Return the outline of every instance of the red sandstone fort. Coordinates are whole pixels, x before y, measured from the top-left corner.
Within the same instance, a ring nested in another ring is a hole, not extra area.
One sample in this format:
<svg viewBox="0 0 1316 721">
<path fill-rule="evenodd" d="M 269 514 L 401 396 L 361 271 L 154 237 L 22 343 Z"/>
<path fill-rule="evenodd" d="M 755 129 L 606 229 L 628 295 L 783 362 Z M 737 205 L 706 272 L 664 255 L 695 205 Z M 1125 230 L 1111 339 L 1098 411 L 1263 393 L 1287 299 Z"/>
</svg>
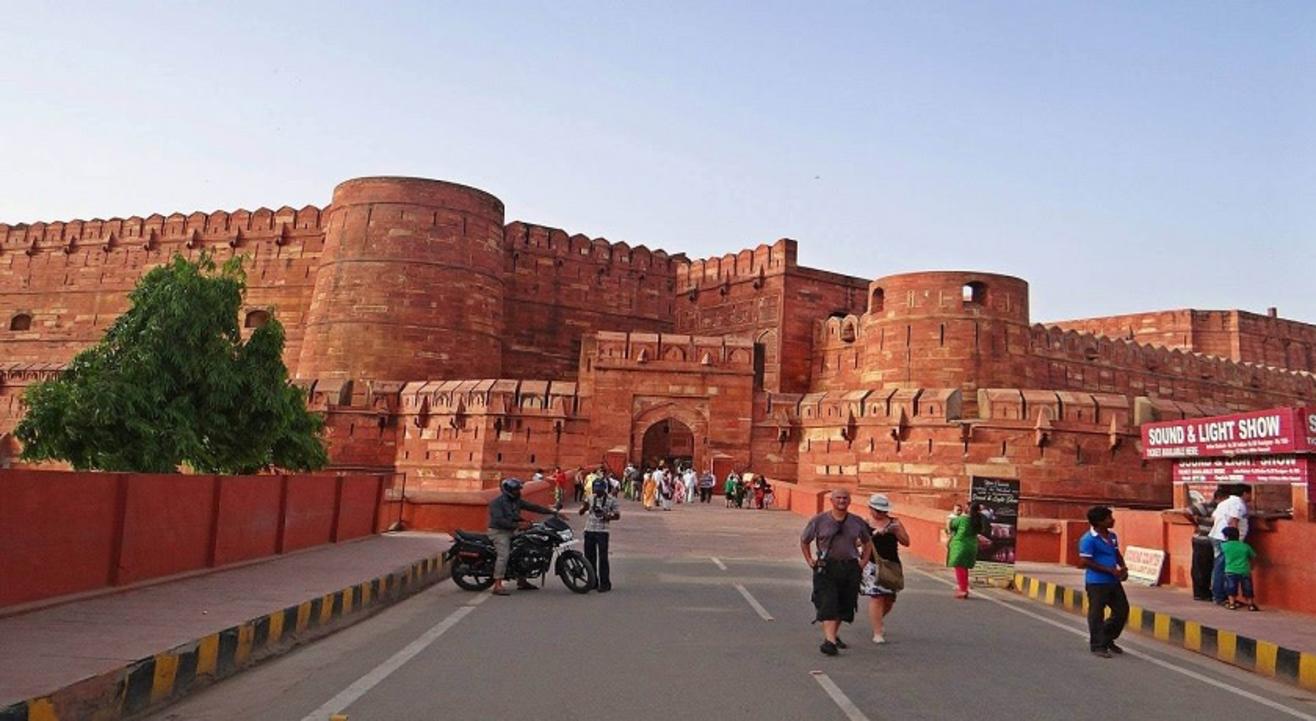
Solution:
<svg viewBox="0 0 1316 721">
<path fill-rule="evenodd" d="M 249 330 L 276 314 L 287 328 L 286 365 L 328 421 L 328 439 L 335 468 L 388 472 L 419 490 L 473 490 L 543 468 L 688 456 L 698 468 L 751 469 L 782 481 L 890 490 L 903 500 L 945 507 L 977 476 L 1020 480 L 1024 515 L 1071 518 L 1093 498 L 1135 507 L 1166 507 L 1171 494 L 1168 463 L 1143 461 L 1137 448 L 1140 423 L 1316 401 L 1316 325 L 1235 310 L 1174 310 L 1043 324 L 1031 322 L 1028 284 L 1019 278 L 968 271 L 909 273 L 870 280 L 799 266 L 793 239 L 702 260 L 506 219 L 501 200 L 473 188 L 434 180 L 382 177 L 350 180 L 335 188 L 330 206 L 0 225 L 0 465 L 18 464 L 12 429 L 21 416 L 24 387 L 58 373 L 76 352 L 100 339 L 141 273 L 177 254 L 247 255 L 249 290 L 242 324 Z"/>
</svg>

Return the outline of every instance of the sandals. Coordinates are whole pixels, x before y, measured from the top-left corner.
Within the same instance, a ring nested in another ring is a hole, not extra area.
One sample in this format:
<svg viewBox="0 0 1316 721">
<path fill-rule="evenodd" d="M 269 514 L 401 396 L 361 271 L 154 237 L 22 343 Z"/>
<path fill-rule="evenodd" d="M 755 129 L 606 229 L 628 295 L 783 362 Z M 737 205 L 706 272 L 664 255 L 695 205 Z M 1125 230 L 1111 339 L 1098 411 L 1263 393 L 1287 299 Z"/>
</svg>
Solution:
<svg viewBox="0 0 1316 721">
<path fill-rule="evenodd" d="M 1250 612 L 1259 612 L 1262 610 L 1254 603 L 1248 604 L 1247 610 Z"/>
<path fill-rule="evenodd" d="M 1224 604 L 1224 608 L 1231 610 L 1238 610 L 1241 605 L 1231 600 Z"/>
</svg>

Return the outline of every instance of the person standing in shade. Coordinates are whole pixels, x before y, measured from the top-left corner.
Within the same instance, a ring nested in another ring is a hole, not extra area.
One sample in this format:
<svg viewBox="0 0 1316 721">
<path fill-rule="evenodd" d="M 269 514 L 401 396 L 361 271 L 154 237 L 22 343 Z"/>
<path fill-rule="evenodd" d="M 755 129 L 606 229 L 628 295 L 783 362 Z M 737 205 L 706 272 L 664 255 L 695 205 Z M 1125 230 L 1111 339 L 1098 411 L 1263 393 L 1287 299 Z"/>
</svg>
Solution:
<svg viewBox="0 0 1316 721">
<path fill-rule="evenodd" d="M 620 518 L 619 502 L 611 491 L 607 479 L 596 479 L 592 486 L 592 496 L 579 511 L 580 515 L 588 514 L 584 532 L 584 554 L 597 571 L 597 583 L 596 587 L 599 592 L 607 592 L 611 590 L 609 557 L 610 523 Z"/>
<path fill-rule="evenodd" d="M 1210 534 L 1214 553 L 1211 590 L 1214 603 L 1224 605 L 1227 601 L 1225 559 L 1222 546 L 1226 539 L 1223 532 L 1226 527 L 1238 528 L 1240 541 L 1245 540 L 1249 529 L 1248 518 L 1252 490 L 1246 483 L 1229 486 L 1229 496 L 1220 502 L 1212 514 L 1213 524 Z"/>
<path fill-rule="evenodd" d="M 947 552 L 947 565 L 954 569 L 957 590 L 955 594 L 955 598 L 966 599 L 969 595 L 969 572 L 976 564 L 979 544 L 978 539 L 985 531 L 981 503 L 971 503 L 968 514 L 956 516 L 948 520 L 948 526 L 951 536 L 949 540 Z"/>
<path fill-rule="evenodd" d="M 1195 491 L 1190 492 L 1190 504 L 1187 514 L 1197 528 L 1191 542 L 1191 576 L 1194 600 L 1205 601 L 1212 601 L 1212 580 L 1214 561 L 1214 545 L 1210 535 L 1214 522 L 1212 516 L 1214 509 L 1229 495 L 1227 486 L 1218 486 L 1211 500 L 1207 501 Z"/>
<path fill-rule="evenodd" d="M 819 651 L 832 657 L 848 646 L 838 637 L 841 622 L 852 622 L 856 611 L 862 569 L 872 556 L 871 528 L 861 518 L 848 512 L 851 498 L 848 489 L 833 490 L 830 497 L 832 509 L 812 517 L 801 534 L 801 552 L 813 575 L 812 600 L 816 610 L 816 620 L 822 624 L 823 640 Z"/>
<path fill-rule="evenodd" d="M 1129 576 L 1120 548 L 1117 535 L 1111 530 L 1115 523 L 1113 513 L 1109 507 L 1095 506 L 1088 511 L 1087 517 L 1092 529 L 1079 540 L 1079 566 L 1085 569 L 1085 589 L 1087 597 L 1090 651 L 1099 657 L 1110 658 L 1112 654 L 1122 654 L 1124 650 L 1115 643 L 1123 630 L 1129 614 L 1129 604 L 1121 582 Z M 1107 608 L 1111 617 L 1106 618 Z"/>
<path fill-rule="evenodd" d="M 908 531 L 898 519 L 891 515 L 891 503 L 885 494 L 876 493 L 869 496 L 868 505 L 870 513 L 869 525 L 872 533 L 873 562 L 865 567 L 865 576 L 861 585 L 863 595 L 869 596 L 869 612 L 873 633 L 873 643 L 886 644 L 884 633 L 884 620 L 893 608 L 899 589 L 881 585 L 877 565 L 883 561 L 893 564 L 897 568 L 901 567 L 898 549 L 901 545 L 908 547 L 911 541 Z"/>
</svg>

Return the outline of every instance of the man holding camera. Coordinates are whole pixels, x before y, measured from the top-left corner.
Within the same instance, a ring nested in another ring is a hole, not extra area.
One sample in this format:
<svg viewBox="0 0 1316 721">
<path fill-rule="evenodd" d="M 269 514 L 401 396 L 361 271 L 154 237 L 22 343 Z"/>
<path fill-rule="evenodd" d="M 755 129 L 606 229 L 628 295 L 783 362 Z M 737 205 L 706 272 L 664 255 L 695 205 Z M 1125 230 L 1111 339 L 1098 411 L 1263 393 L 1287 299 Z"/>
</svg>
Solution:
<svg viewBox="0 0 1316 721">
<path fill-rule="evenodd" d="M 804 559 L 813 572 L 813 589 L 812 600 L 816 610 L 816 620 L 822 624 L 823 640 L 819 650 L 825 655 L 834 656 L 847 645 L 838 637 L 840 623 L 853 621 L 856 609 L 863 566 L 867 564 L 873 553 L 871 529 L 863 519 L 848 512 L 851 496 L 847 489 L 833 490 L 830 498 L 832 509 L 810 519 L 801 536 L 801 549 Z M 817 545 L 817 555 L 812 549 Z"/>
<path fill-rule="evenodd" d="M 584 534 L 584 554 L 597 571 L 597 591 L 606 592 L 611 590 L 609 558 L 609 523 L 620 518 L 619 505 L 617 498 L 609 492 L 609 484 L 606 479 L 598 478 L 592 484 L 592 495 L 578 512 L 582 515 L 588 514 Z"/>
</svg>

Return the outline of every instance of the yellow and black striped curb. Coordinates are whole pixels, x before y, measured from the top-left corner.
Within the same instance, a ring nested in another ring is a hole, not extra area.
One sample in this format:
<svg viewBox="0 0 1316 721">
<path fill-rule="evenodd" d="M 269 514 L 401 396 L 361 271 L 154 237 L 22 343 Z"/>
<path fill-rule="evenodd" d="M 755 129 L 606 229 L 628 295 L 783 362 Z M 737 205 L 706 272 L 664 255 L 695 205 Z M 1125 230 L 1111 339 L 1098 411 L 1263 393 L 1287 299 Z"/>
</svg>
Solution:
<svg viewBox="0 0 1316 721">
<path fill-rule="evenodd" d="M 449 569 L 439 554 L 413 563 L 395 571 L 259 617 L 52 692 L 0 709 L 0 721 L 116 721 L 136 716 L 231 675 L 262 660 L 287 652 L 298 644 L 361 620 L 375 611 L 407 597 L 447 577 Z"/>
<path fill-rule="evenodd" d="M 1293 684 L 1316 691 L 1316 653 L 1300 651 L 1165 613 L 1130 605 L 1129 619 L 1126 628 L 1268 677 Z M 1086 615 L 1088 604 L 1085 592 L 1016 573 L 1013 589 L 1031 599 L 1075 613 Z"/>
</svg>

